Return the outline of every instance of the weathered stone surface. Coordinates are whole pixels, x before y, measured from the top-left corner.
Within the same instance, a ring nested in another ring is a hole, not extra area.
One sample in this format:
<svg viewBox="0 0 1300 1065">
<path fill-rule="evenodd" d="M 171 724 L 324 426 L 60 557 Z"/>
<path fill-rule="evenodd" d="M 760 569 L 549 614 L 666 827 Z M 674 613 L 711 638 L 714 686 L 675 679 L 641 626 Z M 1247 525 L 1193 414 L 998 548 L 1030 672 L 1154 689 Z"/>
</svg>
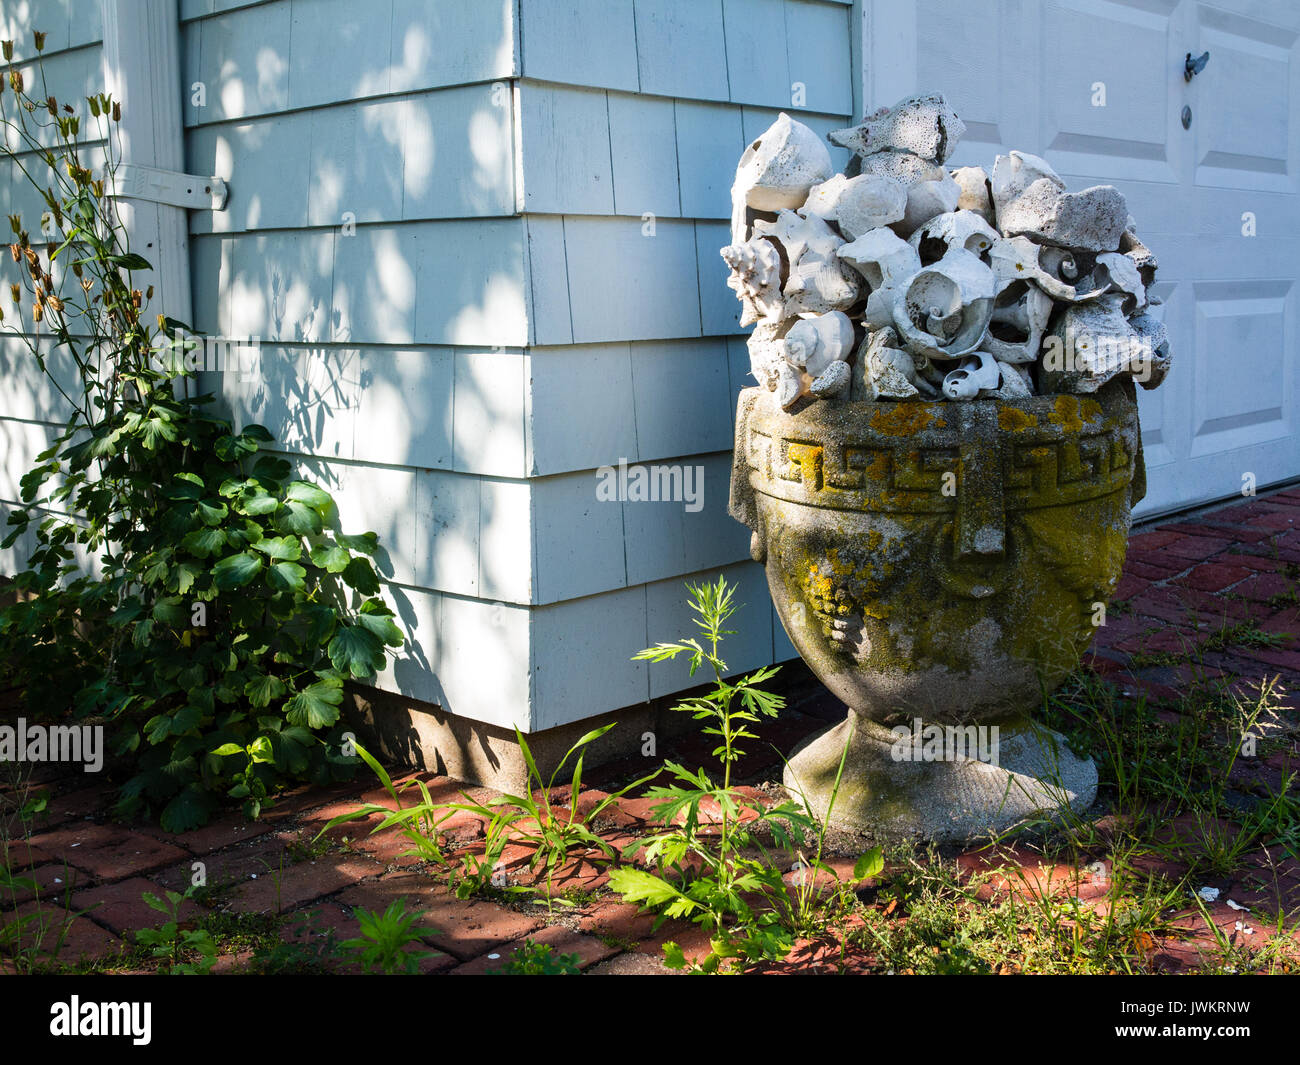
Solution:
<svg viewBox="0 0 1300 1065">
<path fill-rule="evenodd" d="M 1025 722 L 999 728 L 997 765 L 971 757 L 935 761 L 895 759 L 899 735 L 851 711 L 843 723 L 815 736 L 795 750 L 786 768 L 784 784 L 791 793 L 805 795 L 815 816 L 825 818 L 842 756 L 845 769 L 830 817 L 834 825 L 885 839 L 919 837 L 939 842 L 956 842 L 1002 833 L 1026 821 L 1062 816 L 1067 810 L 1083 813 L 1096 799 L 1097 773 L 1093 762 L 1076 757 L 1058 734 Z M 966 742 L 959 733 L 956 743 Z"/>
<path fill-rule="evenodd" d="M 1119 579 L 1132 502 L 1145 491 L 1133 385 L 1115 380 L 1094 396 L 1039 396 L 1007 401 L 980 399 L 958 404 L 919 401 L 814 404 L 787 415 L 757 388 L 741 393 L 730 512 L 754 531 L 754 554 L 765 566 L 774 602 L 795 647 L 831 691 L 853 709 L 855 721 L 889 728 L 919 718 L 942 726 L 997 725 L 1012 738 L 1028 729 L 1028 711 L 1074 667 L 1093 634 L 1092 603 L 1107 600 Z M 905 770 L 898 782 L 871 747 L 854 748 L 856 794 L 831 816 L 835 824 L 954 837 L 996 826 L 1009 780 L 1025 792 L 1024 806 L 1011 808 L 1018 819 L 1059 799 L 1086 805 L 1091 800 L 1090 765 L 1062 762 L 1064 790 L 1029 785 L 1041 768 L 1043 747 L 1022 740 L 1006 748 L 1010 761 L 993 769 L 950 762 Z M 823 811 L 842 745 L 840 737 L 812 743 L 790 763 Z M 1106 456 L 1070 481 L 1021 475 L 1024 462 L 1060 469 L 1086 440 L 1089 453 Z M 962 802 L 940 817 L 938 796 Z M 884 823 L 877 823 L 884 799 L 897 805 Z M 954 492 L 944 493 L 945 471 L 954 476 Z"/>
</svg>

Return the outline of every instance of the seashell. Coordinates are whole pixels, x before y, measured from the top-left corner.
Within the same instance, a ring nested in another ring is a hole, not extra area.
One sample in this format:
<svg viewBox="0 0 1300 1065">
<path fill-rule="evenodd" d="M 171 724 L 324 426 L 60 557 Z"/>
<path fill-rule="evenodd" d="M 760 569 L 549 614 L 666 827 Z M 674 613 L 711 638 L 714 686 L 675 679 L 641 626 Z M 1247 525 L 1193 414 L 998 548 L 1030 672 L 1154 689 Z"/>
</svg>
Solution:
<svg viewBox="0 0 1300 1065">
<path fill-rule="evenodd" d="M 823 262 L 833 259 L 837 251 L 845 242 L 822 217 L 812 214 L 806 217 L 792 210 L 784 209 L 778 212 L 776 220 L 757 219 L 752 227 L 756 238 L 764 238 L 778 242 L 783 250 L 786 262 L 792 266 L 804 260 Z"/>
<path fill-rule="evenodd" d="M 879 227 L 838 248 L 838 256 L 850 264 L 876 289 L 893 287 L 920 269 L 921 263 L 915 248 L 885 227 Z"/>
<path fill-rule="evenodd" d="M 775 245 L 769 240 L 760 238 L 738 245 L 731 245 L 722 249 L 720 254 L 731 270 L 727 283 L 736 293 L 742 304 L 741 326 L 748 325 L 764 317 L 782 317 L 781 268 L 781 256 Z"/>
<path fill-rule="evenodd" d="M 825 262 L 818 260 L 803 262 L 792 268 L 784 289 L 784 313 L 792 315 L 812 314 L 817 315 L 842 311 L 852 306 L 860 300 L 862 288 L 861 281 L 853 271 L 836 259 Z"/>
<path fill-rule="evenodd" d="M 1123 313 L 1128 316 L 1145 310 L 1147 305 L 1146 291 L 1136 261 L 1129 256 L 1118 252 L 1106 252 L 1098 255 L 1092 276 L 1092 286 L 1103 291 L 1120 291 L 1131 297 L 1125 300 L 1122 306 Z"/>
<path fill-rule="evenodd" d="M 1171 353 L 1167 331 L 1163 322 L 1149 314 L 1140 314 L 1129 318 L 1128 323 L 1141 348 L 1144 366 L 1133 378 L 1147 390 L 1153 389 L 1163 382 L 1168 373 L 1171 363 Z"/>
<path fill-rule="evenodd" d="M 909 97 L 889 107 L 882 108 L 871 114 L 858 126 L 831 132 L 827 137 L 832 143 L 847 148 L 863 158 L 884 151 L 908 153 L 926 160 L 941 163 L 947 159 L 966 130 L 965 124 L 948 105 L 942 94 L 931 93 Z"/>
<path fill-rule="evenodd" d="M 988 331 L 981 346 L 981 350 L 988 352 L 1001 362 L 1014 364 L 1029 363 L 1037 359 L 1053 311 L 1053 299 L 1030 281 L 1017 281 L 1004 288 L 996 297 Z"/>
<path fill-rule="evenodd" d="M 999 387 L 988 393 L 989 397 L 1001 399 L 1012 399 L 1023 398 L 1034 394 L 1032 382 L 1027 366 L 999 361 L 1000 382 Z"/>
<path fill-rule="evenodd" d="M 992 271 L 980 259 L 963 249 L 953 249 L 939 262 L 916 272 L 900 288 L 894 301 L 893 322 L 909 349 L 928 358 L 950 359 L 973 353 L 984 338 L 993 308 L 995 281 Z"/>
<path fill-rule="evenodd" d="M 995 275 L 999 292 L 1017 281 L 1029 279 L 1055 300 L 1073 303 L 1095 298 L 1106 292 L 1105 282 L 1101 287 L 1093 287 L 1091 274 L 1086 275 L 1078 287 L 1069 282 L 1080 273 L 1077 257 L 1066 249 L 1038 245 L 1025 236 L 998 239 L 989 250 L 989 264 Z"/>
<path fill-rule="evenodd" d="M 1004 236 L 1026 235 L 1038 242 L 1076 250 L 1099 252 L 1117 250 L 1128 214 L 1124 196 L 1112 185 L 1098 185 L 1073 193 L 1065 192 L 1056 175 L 1040 177 L 1009 199 L 998 199 L 997 170 L 995 165 L 994 184 L 998 228 Z M 1004 189 L 1016 187 L 1013 180 Z M 999 165 L 1005 157 L 999 156 Z"/>
<path fill-rule="evenodd" d="M 955 400 L 967 400 L 976 398 L 981 391 L 990 391 L 999 387 L 1001 380 L 1001 373 L 996 360 L 990 354 L 981 351 L 963 360 L 959 366 L 948 373 L 944 378 L 942 390 L 947 398 Z"/>
<path fill-rule="evenodd" d="M 1001 238 L 984 220 L 980 215 L 972 211 L 960 209 L 935 216 L 914 232 L 908 242 L 917 249 L 922 265 L 928 265 L 939 260 L 953 247 L 959 247 L 978 256 L 989 250 Z"/>
<path fill-rule="evenodd" d="M 778 242 L 784 251 L 789 271 L 783 290 L 785 315 L 820 314 L 833 310 L 845 310 L 861 298 L 861 284 L 857 275 L 840 261 L 836 251 L 846 243 L 823 218 L 812 214 L 806 218 L 790 210 L 782 210 L 775 221 L 757 220 L 754 225 L 756 235 Z"/>
<path fill-rule="evenodd" d="M 852 370 L 847 362 L 839 361 L 830 364 L 824 372 L 809 384 L 809 394 L 818 399 L 843 398 L 851 386 Z"/>
<path fill-rule="evenodd" d="M 897 345 L 898 338 L 894 328 L 887 327 L 871 332 L 859 349 L 854 370 L 854 390 L 852 398 L 856 400 L 899 399 L 915 398 L 921 395 L 932 397 L 936 395 L 936 390 L 918 374 L 916 363 L 911 354 Z"/>
<path fill-rule="evenodd" d="M 1005 155 L 997 155 L 990 181 L 990 195 L 993 203 L 997 228 L 1006 233 L 1002 223 L 1002 212 L 1032 185 L 1041 180 L 1047 181 L 1060 192 L 1065 192 L 1066 184 L 1048 163 L 1040 157 L 1030 153 L 1014 150 Z"/>
<path fill-rule="evenodd" d="M 1150 288 L 1154 283 L 1158 262 L 1156 256 L 1145 246 L 1132 229 L 1127 229 L 1121 236 L 1119 248 L 1120 252 L 1131 258 L 1137 267 L 1143 284 L 1146 288 Z"/>
<path fill-rule="evenodd" d="M 802 216 L 816 215 L 827 220 L 834 220 L 836 206 L 843 191 L 851 178 L 841 172 L 811 188 L 805 201 L 798 211 Z"/>
<path fill-rule="evenodd" d="M 854 327 L 848 316 L 837 310 L 817 316 L 798 320 L 787 332 L 784 340 L 786 360 L 792 365 L 807 372 L 814 377 L 819 377 L 835 362 L 843 362 L 852 351 L 854 339 Z"/>
<path fill-rule="evenodd" d="M 957 210 L 968 210 L 977 214 L 991 226 L 995 218 L 990 187 L 990 177 L 985 168 L 976 166 L 953 169 L 949 175 L 956 181 L 961 191 L 957 206 Z"/>
<path fill-rule="evenodd" d="M 908 188 L 922 182 L 939 180 L 947 175 L 943 165 L 905 152 L 882 151 L 874 153 L 860 160 L 860 174 L 889 178 L 899 182 Z"/>
<path fill-rule="evenodd" d="M 908 191 L 905 214 L 902 220 L 892 224 L 891 228 L 901 237 L 907 238 L 925 223 L 938 215 L 955 211 L 960 195 L 960 188 L 955 181 L 945 173 L 939 180 L 920 182 L 911 186 Z"/>
<path fill-rule="evenodd" d="M 773 211 L 802 206 L 813 186 L 829 179 L 834 172 L 828 148 L 813 130 L 782 112 L 774 123 L 745 150 L 738 165 L 732 188 L 732 244 L 743 244 L 748 237 L 748 210 Z"/>
<path fill-rule="evenodd" d="M 769 390 L 776 390 L 781 368 L 787 366 L 785 356 L 784 333 L 791 325 L 792 321 L 780 322 L 770 318 L 759 321 L 747 341 L 752 375 L 757 382 Z"/>
<path fill-rule="evenodd" d="M 875 228 L 900 220 L 904 217 L 908 193 L 903 184 L 891 178 L 874 175 L 861 175 L 851 178 L 840 176 L 813 189 L 801 213 L 814 214 L 837 223 L 842 234 L 850 241 Z"/>
<path fill-rule="evenodd" d="M 775 389 L 777 402 L 783 409 L 788 410 L 795 406 L 808 393 L 810 381 L 807 376 L 783 361 L 779 370 L 777 383 Z"/>
<path fill-rule="evenodd" d="M 1055 327 L 1045 340 L 1039 382 L 1044 392 L 1092 393 L 1117 375 L 1128 374 L 1139 380 L 1162 379 L 1168 367 L 1168 343 L 1157 320 L 1149 319 L 1134 327 L 1122 312 L 1122 304 L 1129 297 L 1123 293 L 1109 293 L 1090 301 L 1073 304 L 1066 308 Z"/>
</svg>

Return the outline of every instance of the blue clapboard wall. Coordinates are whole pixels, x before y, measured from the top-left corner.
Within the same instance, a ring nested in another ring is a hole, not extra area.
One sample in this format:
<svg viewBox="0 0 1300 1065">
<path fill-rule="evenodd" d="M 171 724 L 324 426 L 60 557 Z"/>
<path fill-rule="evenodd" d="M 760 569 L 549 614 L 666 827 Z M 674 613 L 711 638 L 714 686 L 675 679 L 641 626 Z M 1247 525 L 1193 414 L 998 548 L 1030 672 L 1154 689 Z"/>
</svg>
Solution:
<svg viewBox="0 0 1300 1065">
<path fill-rule="evenodd" d="M 760 569 L 748 560 L 748 531 L 726 515 L 734 402 L 749 373 L 743 333 L 718 249 L 728 241 L 729 187 L 742 148 L 785 108 L 821 132 L 846 124 L 852 110 L 851 5 L 836 0 L 278 0 L 260 3 L 181 0 L 186 168 L 227 178 L 228 209 L 190 215 L 195 325 L 222 337 L 260 337 L 260 358 L 207 381 L 238 420 L 265 423 L 290 457 L 337 494 L 344 528 L 376 530 L 385 545 L 389 595 L 412 642 L 377 684 L 470 718 L 537 731 L 687 687 L 685 667 L 630 662 L 637 649 L 688 629 L 682 582 L 726 572 L 746 603 L 727 662 L 739 670 L 794 655 L 771 610 Z M 689 513 L 681 503 L 598 502 L 596 468 L 620 462 L 702 467 L 704 507 Z M 0 432 L 33 438 L 21 446 L 35 455 L 47 397 L 35 381 L 5 391 Z M 10 498 L 23 464 L 7 445 L 0 497 Z M 93 41 L 68 53 L 95 74 Z"/>
</svg>

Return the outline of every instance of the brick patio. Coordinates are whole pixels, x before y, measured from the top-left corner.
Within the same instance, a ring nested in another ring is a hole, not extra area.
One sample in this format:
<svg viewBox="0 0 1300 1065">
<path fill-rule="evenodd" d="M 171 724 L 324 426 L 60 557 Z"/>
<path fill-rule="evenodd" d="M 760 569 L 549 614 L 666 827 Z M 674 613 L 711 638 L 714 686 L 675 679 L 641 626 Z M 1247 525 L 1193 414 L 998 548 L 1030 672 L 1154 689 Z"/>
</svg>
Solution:
<svg viewBox="0 0 1300 1065">
<path fill-rule="evenodd" d="M 381 910 L 400 896 L 430 929 L 424 972 L 479 973 L 499 964 L 528 936 L 578 957 L 585 972 L 660 973 L 659 944 L 673 937 L 690 953 L 705 943 L 699 929 L 680 925 L 652 931 L 653 920 L 608 892 L 600 864 L 576 859 L 559 877 L 559 890 L 578 889 L 578 905 L 559 909 L 455 898 L 442 873 L 402 855 L 407 843 L 390 835 L 369 836 L 362 822 L 332 830 L 328 848 L 308 846 L 328 819 L 364 800 L 385 798 L 367 774 L 348 786 L 290 793 L 257 824 L 230 815 L 192 834 L 172 836 L 151 825 L 122 826 L 104 820 L 112 790 L 79 774 L 47 780 L 53 798 L 26 846 L 14 850 L 49 898 L 70 896 L 76 916 L 60 958 L 70 963 L 117 952 L 130 932 L 163 920 L 140 901 L 142 891 L 185 890 L 199 861 L 218 890 L 215 905 L 231 913 L 300 915 L 314 912 L 342 940 L 358 932 L 353 907 Z M 1143 690 L 1155 703 L 1173 703 L 1198 675 L 1247 684 L 1277 675 L 1286 690 L 1287 717 L 1300 720 L 1300 603 L 1300 489 L 1292 489 L 1143 527 L 1132 536 L 1123 580 L 1085 664 L 1131 695 Z M 1300 865 L 1292 857 L 1278 864 L 1259 853 L 1247 855 L 1232 876 L 1206 885 L 1220 889 L 1219 901 L 1206 904 L 1214 921 L 1231 931 L 1243 915 L 1226 903 L 1300 910 Z M 844 711 L 798 664 L 783 671 L 791 710 L 763 730 L 763 739 L 784 749 Z M 997 858 L 1017 871 L 983 890 L 1033 892 L 1060 886 L 1085 901 L 1102 894 L 1091 871 L 1040 865 L 1032 851 L 1012 849 Z M 764 971 L 870 971 L 872 959 L 851 955 L 843 959 L 826 943 L 800 943 L 785 964 L 763 966 Z M 1197 967 L 1199 946 L 1210 941 L 1189 910 L 1184 920 L 1190 936 L 1151 946 L 1158 967 L 1176 970 Z M 610 814 L 604 827 L 611 841 L 625 842 L 646 829 L 649 803 L 631 798 Z M 1300 759 L 1294 736 L 1289 748 L 1243 769 L 1243 785 L 1279 782 Z M 1262 632 L 1288 635 L 1275 646 L 1251 648 L 1215 637 L 1240 622 L 1253 622 Z M 463 813 L 448 825 L 456 854 L 481 850 L 482 823 Z M 740 766 L 741 777 L 768 796 L 780 764 L 759 754 Z M 589 773 L 589 802 L 644 765 L 628 762 Z M 528 883 L 525 850 L 515 847 L 506 856 L 513 882 Z M 676 744 L 673 759 L 706 761 L 710 743 Z M 988 868 L 988 854 L 956 855 L 965 871 Z M 453 783 L 422 773 L 433 791 L 454 797 Z M 238 970 L 246 957 L 223 958 L 221 970 Z M 39 902 L 20 896 L 20 912 L 33 912 Z M 1196 648 L 1198 667 L 1176 660 Z"/>
</svg>

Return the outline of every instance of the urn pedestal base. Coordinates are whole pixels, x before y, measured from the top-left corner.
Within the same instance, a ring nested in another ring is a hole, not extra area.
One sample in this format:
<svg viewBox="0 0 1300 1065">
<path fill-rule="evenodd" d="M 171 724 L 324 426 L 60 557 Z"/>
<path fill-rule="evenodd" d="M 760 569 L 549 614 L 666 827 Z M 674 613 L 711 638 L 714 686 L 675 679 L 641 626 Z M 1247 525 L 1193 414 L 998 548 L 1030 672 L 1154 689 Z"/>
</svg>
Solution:
<svg viewBox="0 0 1300 1065">
<path fill-rule="evenodd" d="M 1027 821 L 1055 821 L 1069 810 L 1082 814 L 1097 796 L 1097 771 L 1090 758 L 1076 757 L 1059 734 L 1023 718 L 999 724 L 990 761 L 960 755 L 927 761 L 923 744 L 900 743 L 900 734 L 849 711 L 849 718 L 802 743 L 789 759 L 783 783 L 792 796 L 802 796 L 814 817 L 830 821 L 834 828 L 889 839 L 920 836 L 944 844 L 1002 833 Z M 833 810 L 828 810 L 846 740 L 850 744 Z M 975 743 L 962 747 L 974 754 Z"/>
<path fill-rule="evenodd" d="M 1098 776 L 1092 760 L 1078 758 L 1059 735 L 1025 718 L 997 725 L 996 746 L 987 745 L 979 752 L 988 762 L 947 751 L 940 760 L 926 760 L 924 745 L 900 742 L 899 734 L 850 711 L 845 721 L 806 740 L 789 759 L 783 783 L 793 796 L 802 796 L 814 817 L 826 819 L 845 742 L 849 742 L 844 769 L 829 820 L 833 827 L 885 839 L 920 837 L 937 842 L 958 842 L 1000 833 L 1031 820 L 1058 820 L 1068 811 L 1081 813 L 1094 803 Z"/>
</svg>

